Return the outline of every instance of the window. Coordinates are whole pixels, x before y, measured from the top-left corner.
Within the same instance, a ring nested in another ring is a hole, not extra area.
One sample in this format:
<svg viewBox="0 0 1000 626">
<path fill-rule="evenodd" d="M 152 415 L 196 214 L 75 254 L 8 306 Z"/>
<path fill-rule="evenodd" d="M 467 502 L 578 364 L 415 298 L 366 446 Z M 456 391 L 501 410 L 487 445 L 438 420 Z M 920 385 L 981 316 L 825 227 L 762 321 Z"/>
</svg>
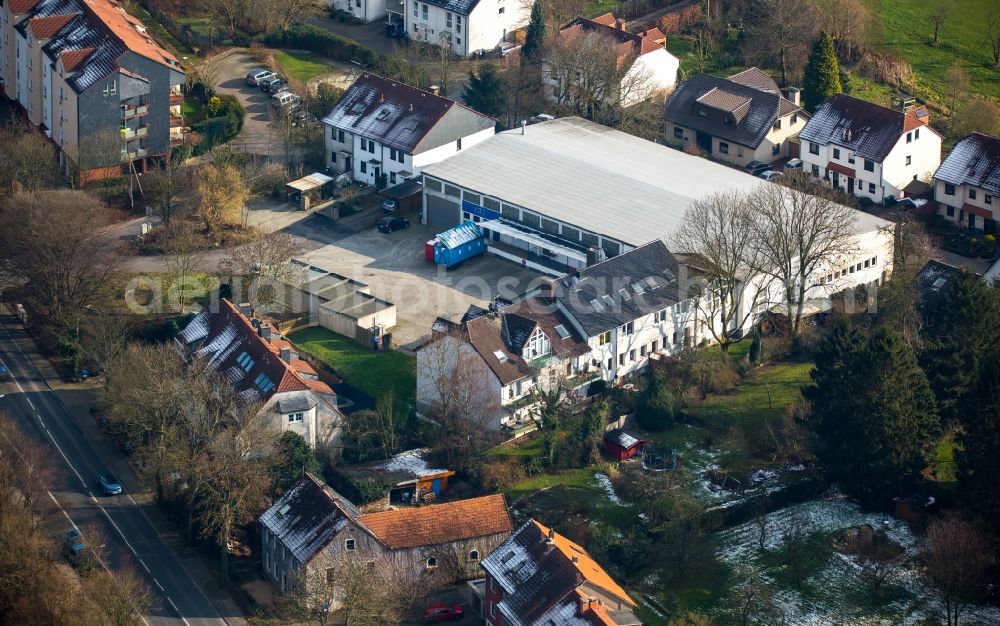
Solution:
<svg viewBox="0 0 1000 626">
<path fill-rule="evenodd" d="M 462 18 L 460 15 L 456 16 L 456 32 L 461 33 L 462 29 Z M 458 43 L 461 44 L 461 40 L 459 38 Z"/>
<path fill-rule="evenodd" d="M 498 10 L 498 14 L 502 14 L 501 15 L 505 13 L 505 7 L 500 7 Z"/>
<path fill-rule="evenodd" d="M 840 149 L 834 147 L 833 152 L 833 158 L 839 160 L 841 157 Z"/>
<path fill-rule="evenodd" d="M 877 262 L 877 256 L 873 256 L 871 260 L 871 266 L 875 266 Z"/>
<path fill-rule="evenodd" d="M 103 94 L 106 96 L 116 95 L 116 85 L 113 81 L 104 87 Z"/>
<path fill-rule="evenodd" d="M 781 121 L 779 118 L 775 123 L 773 127 L 776 130 L 780 130 L 782 126 Z"/>
<path fill-rule="evenodd" d="M 992 204 L 993 200 L 993 196 L 990 194 L 984 194 L 984 200 L 985 204 L 990 205 Z"/>
<path fill-rule="evenodd" d="M 335 152 L 331 152 L 331 163 L 337 163 L 337 152 L 333 151 Z"/>
<path fill-rule="evenodd" d="M 644 345 L 640 347 L 640 355 L 641 357 L 645 357 L 646 355 L 646 351 L 647 347 Z"/>
<path fill-rule="evenodd" d="M 954 217 L 954 207 L 950 206 L 947 206 L 946 209 L 947 216 L 952 217 Z"/>
<path fill-rule="evenodd" d="M 667 313 L 667 309 L 662 309 L 656 313 L 655 319 L 657 323 L 661 323 L 666 321 Z"/>
<path fill-rule="evenodd" d="M 633 333 L 634 327 L 634 322 L 630 321 L 621 327 L 621 332 L 626 335 Z"/>
<path fill-rule="evenodd" d="M 912 132 L 908 132 L 906 135 L 906 143 L 911 143 L 912 141 Z"/>
<path fill-rule="evenodd" d="M 684 134 L 683 129 L 683 128 L 676 126 L 675 125 L 673 132 L 673 134 L 674 138 L 679 139 L 683 139 Z"/>
<path fill-rule="evenodd" d="M 392 184 L 396 184 L 397 180 L 396 179 L 396 174 L 395 172 L 391 172 L 389 178 L 389 182 Z"/>
<path fill-rule="evenodd" d="M 815 164 L 811 166 L 811 171 L 813 176 L 818 177 L 820 173 L 819 166 Z"/>
<path fill-rule="evenodd" d="M 453 14 L 450 12 L 446 12 L 446 28 L 452 28 L 453 18 Z"/>
<path fill-rule="evenodd" d="M 477 550 L 473 550 L 469 552 L 469 560 L 472 561 L 478 561 L 479 559 L 479 551 Z"/>
<path fill-rule="evenodd" d="M 869 194 L 875 194 L 876 192 L 876 188 L 874 183 L 869 183 L 868 188 Z"/>
<path fill-rule="evenodd" d="M 780 152 L 781 148 L 780 144 L 774 144 L 772 147 L 772 156 L 777 156 Z M 738 148 L 738 156 L 741 157 L 743 156 L 742 148 Z"/>
<path fill-rule="evenodd" d="M 297 412 L 288 414 L 288 423 L 298 423 L 303 421 L 303 412 Z"/>
<path fill-rule="evenodd" d="M 792 114 L 791 119 L 791 124 L 794 125 L 797 123 L 798 119 L 798 118 L 797 114 Z"/>
<path fill-rule="evenodd" d="M 337 130 L 336 133 L 337 137 L 337 141 L 341 143 L 345 142 L 344 130 Z"/>
<path fill-rule="evenodd" d="M 344 546 L 346 551 L 356 551 L 356 539 L 346 539 Z"/>
<path fill-rule="evenodd" d="M 247 352 L 243 351 L 240 355 L 237 360 L 238 365 L 247 373 L 251 370 L 254 364 L 254 361 Z"/>
<path fill-rule="evenodd" d="M 625 358 L 625 354 L 623 353 L 621 354 L 620 354 L 618 359 L 619 363 L 619 366 L 624 366 Z"/>
<path fill-rule="evenodd" d="M 361 0 L 355 0 L 355 6 L 358 8 L 362 7 L 361 6 Z"/>
<path fill-rule="evenodd" d="M 874 162 L 868 159 L 864 159 L 864 168 L 866 171 L 873 172 L 874 170 Z"/>
<path fill-rule="evenodd" d="M 632 362 L 636 361 L 636 351 L 637 350 L 633 349 L 629 351 L 629 358 Z"/>
<path fill-rule="evenodd" d="M 819 144 L 818 144 L 814 142 L 810 142 L 809 149 L 810 154 L 818 155 L 819 153 Z"/>
<path fill-rule="evenodd" d="M 914 137 L 915 139 L 919 139 L 920 134 L 920 130 L 919 128 L 914 131 Z"/>
<path fill-rule="evenodd" d="M 361 163 L 360 161 L 360 172 L 363 173 L 367 173 L 367 162 L 362 161 Z"/>
<path fill-rule="evenodd" d="M 445 195 L 457 198 L 461 197 L 460 196 L 460 192 L 459 188 L 445 183 L 444 190 Z"/>
<path fill-rule="evenodd" d="M 707 114 L 705 110 L 700 108 L 697 111 L 697 115 L 700 117 L 706 117 Z"/>
<path fill-rule="evenodd" d="M 719 152 L 722 154 L 728 154 L 729 152 L 729 147 L 728 143 L 724 142 L 720 142 L 719 145 Z"/>
<path fill-rule="evenodd" d="M 912 157 L 909 155 L 908 154 L 905 158 L 905 165 L 909 166 L 912 162 Z"/>
<path fill-rule="evenodd" d="M 851 164 L 855 164 L 855 159 L 852 153 L 848 158 L 848 163 Z"/>
<path fill-rule="evenodd" d="M 422 4 L 422 19 L 426 21 L 428 18 L 429 12 L 429 8 L 427 4 Z"/>
<path fill-rule="evenodd" d="M 870 260 L 866 259 L 864 262 L 864 268 L 868 268 L 870 264 Z"/>
<path fill-rule="evenodd" d="M 413 6 L 413 17 L 416 18 L 419 16 L 419 3 L 414 1 Z"/>
<path fill-rule="evenodd" d="M 657 350 L 659 341 L 657 340 L 653 340 L 650 345 L 649 350 L 651 353 L 656 351 Z"/>
<path fill-rule="evenodd" d="M 855 272 L 855 268 L 853 265 L 849 267 L 849 273 L 853 273 Z"/>
<path fill-rule="evenodd" d="M 954 184 L 946 183 L 944 189 L 945 196 L 946 195 L 955 195 L 955 188 Z"/>
<path fill-rule="evenodd" d="M 610 343 L 611 335 L 611 331 L 607 331 L 599 334 L 599 345 L 605 345 Z"/>
<path fill-rule="evenodd" d="M 969 228 L 975 228 L 976 224 L 976 217 L 974 214 L 970 213 L 967 215 L 967 219 Z"/>
<path fill-rule="evenodd" d="M 462 149 L 462 139 L 460 138 L 459 137 L 456 141 L 456 150 L 459 151 Z"/>
</svg>

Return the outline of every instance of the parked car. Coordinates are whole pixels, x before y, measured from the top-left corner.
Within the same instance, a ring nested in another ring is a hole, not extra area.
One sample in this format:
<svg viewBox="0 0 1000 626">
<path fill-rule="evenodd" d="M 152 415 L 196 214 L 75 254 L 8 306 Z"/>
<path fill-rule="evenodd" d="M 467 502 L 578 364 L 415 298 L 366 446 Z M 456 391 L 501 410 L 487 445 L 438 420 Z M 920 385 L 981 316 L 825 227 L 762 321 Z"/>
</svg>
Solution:
<svg viewBox="0 0 1000 626">
<path fill-rule="evenodd" d="M 784 170 L 801 170 L 803 167 L 803 161 L 798 158 L 791 158 L 784 166 Z"/>
<path fill-rule="evenodd" d="M 64 544 L 69 553 L 74 556 L 80 555 L 86 548 L 82 535 L 79 530 L 75 528 L 72 528 L 64 532 L 63 537 Z"/>
<path fill-rule="evenodd" d="M 273 79 L 277 76 L 275 72 L 264 69 L 262 70 L 255 70 L 256 74 L 252 77 L 248 73 L 247 80 L 247 84 L 251 86 L 257 86 L 259 87 L 262 81 Z"/>
<path fill-rule="evenodd" d="M 6 366 L 0 365 L 0 381 L 2 381 L 10 378 L 11 376 L 10 372 Z"/>
<path fill-rule="evenodd" d="M 300 110 L 295 110 L 292 114 L 292 125 L 295 127 L 303 127 L 312 125 L 317 123 L 316 117 L 308 111 Z"/>
<path fill-rule="evenodd" d="M 385 26 L 385 36 L 391 38 L 403 38 L 409 36 L 405 28 L 405 23 L 401 21 L 397 22 L 394 22 Z"/>
<path fill-rule="evenodd" d="M 391 233 L 397 230 L 405 229 L 409 227 L 411 222 L 407 219 L 396 217 L 383 217 L 377 224 L 377 228 L 380 232 L 387 233 Z"/>
<path fill-rule="evenodd" d="M 922 198 L 914 198 L 906 197 L 908 198 L 903 198 L 898 201 L 897 205 L 902 208 L 915 209 L 924 205 L 927 203 L 927 200 Z"/>
<path fill-rule="evenodd" d="M 757 176 L 763 172 L 771 169 L 771 166 L 769 164 L 754 160 L 744 166 L 745 171 L 746 171 L 752 175 Z"/>
<path fill-rule="evenodd" d="M 382 204 L 382 208 L 386 211 L 390 211 L 390 212 L 394 211 L 398 208 L 399 204 L 397 200 L 393 199 L 386 199 Z"/>
<path fill-rule="evenodd" d="M 763 180 L 770 181 L 783 175 L 783 173 L 772 170 L 766 170 L 757 175 Z"/>
<path fill-rule="evenodd" d="M 292 107 L 301 105 L 301 97 L 289 91 L 285 91 L 272 96 L 271 101 L 271 105 L 276 108 L 284 109 L 287 113 L 290 111 Z"/>
<path fill-rule="evenodd" d="M 123 491 L 123 487 L 111 473 L 100 474 L 97 480 L 97 482 L 102 491 L 105 496 L 120 495 Z"/>
<path fill-rule="evenodd" d="M 495 49 L 496 56 L 500 58 L 516 52 L 520 51 L 522 46 L 511 42 L 501 42 Z"/>
<path fill-rule="evenodd" d="M 280 77 L 276 75 L 267 79 L 258 81 L 259 88 L 265 93 L 276 93 L 287 83 Z"/>
<path fill-rule="evenodd" d="M 257 86 L 258 79 L 263 77 L 268 74 L 274 74 L 270 71 L 265 68 L 258 68 L 249 72 L 246 76 L 246 84 L 250 86 Z"/>
<path fill-rule="evenodd" d="M 423 613 L 423 621 L 426 623 L 434 623 L 462 619 L 464 615 L 464 611 L 460 605 L 456 604 L 450 606 L 442 603 L 426 606 Z"/>
</svg>

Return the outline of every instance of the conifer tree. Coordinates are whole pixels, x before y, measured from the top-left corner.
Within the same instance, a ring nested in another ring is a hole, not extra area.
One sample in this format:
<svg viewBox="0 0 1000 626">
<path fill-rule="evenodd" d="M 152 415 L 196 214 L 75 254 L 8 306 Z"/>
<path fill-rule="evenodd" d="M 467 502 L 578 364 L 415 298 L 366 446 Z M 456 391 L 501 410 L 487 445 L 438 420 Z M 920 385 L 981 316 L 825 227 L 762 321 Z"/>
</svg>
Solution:
<svg viewBox="0 0 1000 626">
<path fill-rule="evenodd" d="M 505 85 L 504 79 L 500 74 L 496 65 L 491 63 L 487 63 L 480 66 L 478 73 L 470 71 L 467 85 L 464 89 L 463 96 L 464 102 L 477 111 L 493 117 L 499 117 L 503 110 Z"/>
<path fill-rule="evenodd" d="M 541 0 L 535 0 L 532 6 L 529 23 L 527 27 L 525 43 L 522 48 L 522 56 L 529 58 L 533 58 L 540 52 L 543 42 L 545 34 L 545 26 L 542 13 Z"/>
<path fill-rule="evenodd" d="M 955 453 L 960 492 L 966 497 L 972 507 L 980 512 L 994 528 L 1000 528 L 1000 443 L 1000 397 L 996 392 L 1000 385 L 1000 356 L 992 352 L 985 360 L 975 391 L 979 401 L 963 417 L 963 430 Z"/>
<path fill-rule="evenodd" d="M 821 31 L 814 43 L 805 71 L 802 100 L 806 110 L 813 111 L 820 104 L 835 94 L 843 92 L 840 79 L 839 66 L 832 39 L 826 31 Z"/>
</svg>

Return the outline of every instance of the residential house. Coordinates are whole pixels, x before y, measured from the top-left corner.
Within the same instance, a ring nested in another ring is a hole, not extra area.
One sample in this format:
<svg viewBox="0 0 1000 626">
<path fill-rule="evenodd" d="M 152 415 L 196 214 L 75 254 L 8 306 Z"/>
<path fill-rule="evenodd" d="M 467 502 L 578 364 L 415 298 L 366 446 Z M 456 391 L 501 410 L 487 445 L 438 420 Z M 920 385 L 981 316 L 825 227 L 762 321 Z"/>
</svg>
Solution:
<svg viewBox="0 0 1000 626">
<path fill-rule="evenodd" d="M 467 57 L 481 53 L 492 52 L 501 43 L 507 41 L 514 31 L 527 25 L 530 17 L 531 4 L 524 2 L 508 0 L 404 0 L 404 11 L 405 29 L 411 39 L 442 45 L 449 45 L 453 53 L 461 57 Z"/>
<path fill-rule="evenodd" d="M 83 180 L 91 180 L 119 170 L 123 162 L 142 172 L 149 158 L 165 155 L 181 133 L 180 88 L 186 77 L 176 57 L 153 40 L 142 23 L 113 0 L 4 0 L 0 6 L 0 75 L 5 95 L 19 105 L 27 118 L 58 146 L 61 163 L 70 171 L 78 171 Z"/>
<path fill-rule="evenodd" d="M 387 4 L 394 4 L 385 0 L 328 0 L 328 6 L 333 9 L 342 11 L 349 14 L 356 19 L 366 23 L 378 21 L 387 16 Z"/>
<path fill-rule="evenodd" d="M 755 66 L 726 78 L 699 73 L 678 85 L 665 104 L 662 115 L 665 125 L 665 141 L 685 149 L 699 149 L 715 160 L 743 166 L 754 160 L 767 163 L 780 158 L 791 156 L 793 141 L 811 117 L 800 106 L 798 89 L 790 88 L 782 91 L 771 77 Z"/>
<path fill-rule="evenodd" d="M 422 168 L 473 146 L 495 134 L 495 120 L 455 101 L 394 81 L 364 72 L 346 91 L 323 121 L 327 165 L 332 171 L 349 173 L 355 180 L 373 185 L 394 185 L 414 177 Z"/>
<path fill-rule="evenodd" d="M 634 611 L 638 604 L 582 547 L 534 520 L 528 520 L 503 544 L 482 561 L 481 565 L 486 574 L 483 583 L 474 588 L 482 594 L 483 617 L 489 626 L 530 626 L 550 624 L 609 626 L 642 626 Z"/>
<path fill-rule="evenodd" d="M 997 234 L 997 216 L 1000 211 L 1000 144 L 1000 138 L 973 132 L 956 144 L 935 172 L 935 199 L 939 206 L 939 214 L 949 221 L 970 228 L 979 228 L 990 234 Z"/>
<path fill-rule="evenodd" d="M 581 37 L 589 37 L 613 47 L 619 70 L 626 69 L 617 90 L 609 88 L 605 100 L 610 103 L 619 103 L 623 106 L 630 106 L 641 102 L 654 93 L 672 88 L 676 82 L 680 61 L 666 50 L 666 36 L 657 28 L 634 33 L 625 30 L 623 22 L 615 17 L 612 12 L 593 19 L 578 18 L 563 26 L 556 35 L 560 44 L 570 46 Z M 546 62 L 543 66 L 543 80 L 546 98 L 554 102 L 569 104 L 576 100 L 576 93 L 582 91 L 589 93 L 596 90 L 594 85 L 583 85 L 580 81 L 593 81 L 592 72 L 581 72 L 567 64 L 554 64 Z M 605 85 L 599 85 L 597 89 L 604 91 Z"/>
<path fill-rule="evenodd" d="M 435 466 L 426 458 L 430 449 L 422 448 L 401 452 L 387 459 L 337 468 L 335 472 L 344 478 L 345 485 L 357 491 L 357 485 L 364 483 L 386 485 L 385 503 L 390 506 L 424 503 L 438 500 L 447 490 L 449 478 L 456 474 L 453 470 Z"/>
<path fill-rule="evenodd" d="M 898 199 L 905 196 L 909 186 L 922 187 L 929 181 L 941 162 L 941 135 L 929 125 L 929 114 L 924 106 L 889 108 L 843 94 L 836 94 L 818 107 L 799 135 L 801 158 L 804 162 L 804 170 L 849 194 L 879 203 L 890 197 Z"/>
<path fill-rule="evenodd" d="M 299 358 L 294 346 L 280 336 L 270 323 L 250 316 L 249 307 L 242 310 L 223 298 L 216 311 L 204 310 L 196 315 L 175 338 L 177 350 L 194 366 L 220 375 L 222 380 L 234 386 L 239 402 L 260 406 L 259 410 L 280 432 L 291 431 L 300 434 L 311 447 L 335 444 L 339 439 L 343 416 L 337 407 L 336 395 L 327 384 L 319 380 L 316 371 L 305 361 Z"/>
<path fill-rule="evenodd" d="M 455 384 L 475 387 L 464 391 L 463 404 L 474 404 L 478 414 L 471 417 L 490 430 L 512 429 L 519 434 L 522 428 L 535 428 L 533 409 L 539 401 L 534 392 L 578 388 L 596 377 L 598 371 L 591 366 L 588 347 L 582 336 L 574 331 L 571 322 L 556 309 L 553 302 L 543 297 L 534 297 L 508 306 L 495 306 L 488 310 L 473 308 L 458 325 L 440 318 L 435 322 L 432 340 L 417 352 L 417 405 L 420 410 L 428 411 L 448 402 L 456 392 Z"/>
<path fill-rule="evenodd" d="M 332 590 L 336 589 L 334 566 L 342 558 L 356 558 L 366 562 L 384 559 L 392 563 L 415 584 L 431 581 L 449 583 L 478 576 L 480 561 L 511 537 L 512 526 L 504 498 L 500 494 L 420 507 L 362 513 L 346 499 L 311 474 L 307 474 L 260 516 L 263 568 L 267 577 L 286 591 L 294 584 L 329 585 Z"/>
</svg>

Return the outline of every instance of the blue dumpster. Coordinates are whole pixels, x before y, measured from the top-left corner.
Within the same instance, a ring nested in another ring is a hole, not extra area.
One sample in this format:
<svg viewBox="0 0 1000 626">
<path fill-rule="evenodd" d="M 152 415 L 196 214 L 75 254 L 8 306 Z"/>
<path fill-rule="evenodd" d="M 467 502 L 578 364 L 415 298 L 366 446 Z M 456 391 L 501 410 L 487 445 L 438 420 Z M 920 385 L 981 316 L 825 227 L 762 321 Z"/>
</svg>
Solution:
<svg viewBox="0 0 1000 626">
<path fill-rule="evenodd" d="M 466 221 L 457 226 L 437 236 L 437 241 L 434 245 L 434 262 L 445 267 L 451 267 L 467 259 L 481 255 L 485 252 L 486 244 L 481 230 L 474 222 Z"/>
</svg>

